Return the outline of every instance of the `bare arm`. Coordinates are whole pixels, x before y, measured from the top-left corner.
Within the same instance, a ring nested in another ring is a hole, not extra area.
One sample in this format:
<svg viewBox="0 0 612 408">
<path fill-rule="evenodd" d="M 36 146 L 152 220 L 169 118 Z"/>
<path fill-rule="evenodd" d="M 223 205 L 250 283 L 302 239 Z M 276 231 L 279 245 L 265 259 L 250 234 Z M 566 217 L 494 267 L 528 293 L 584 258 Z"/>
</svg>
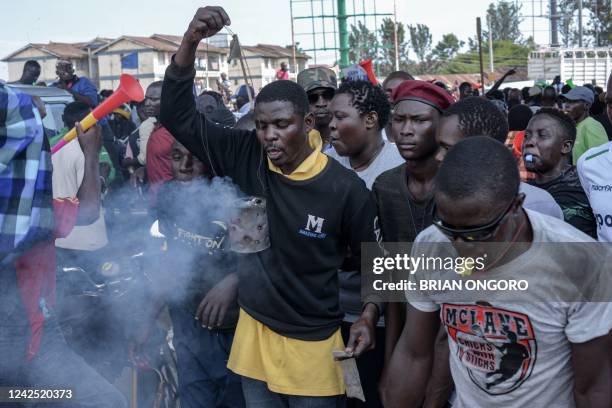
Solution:
<svg viewBox="0 0 612 408">
<path fill-rule="evenodd" d="M 513 69 L 512 69 L 508 71 L 497 81 L 496 81 L 492 88 L 487 92 L 486 92 L 485 96 L 489 97 L 490 95 L 500 87 L 507 77 L 515 74 L 517 72 Z"/>
<path fill-rule="evenodd" d="M 405 319 L 405 303 L 394 302 L 392 303 L 388 303 L 385 315 L 385 365 L 388 365 L 399 338 L 401 335 Z"/>
<path fill-rule="evenodd" d="M 432 374 L 427 387 L 427 393 L 423 407 L 426 408 L 437 408 L 444 407 L 447 403 L 453 388 L 453 383 L 450 369 L 449 350 L 447 333 L 442 324 L 437 335 L 434 354 L 434 360 Z"/>
<path fill-rule="evenodd" d="M 420 407 L 424 399 L 427 383 L 430 376 L 434 358 L 434 345 L 439 326 L 438 312 L 421 312 L 408 304 L 406 323 L 392 356 L 391 360 L 385 371 L 380 387 L 383 404 L 386 408 L 405 408 Z"/>
<path fill-rule="evenodd" d="M 612 345 L 612 335 L 608 334 L 594 339 L 584 343 L 572 343 L 572 363 L 574 371 L 574 396 L 577 408 L 599 408 L 610 407 L 612 400 L 612 370 L 610 350 Z"/>
<path fill-rule="evenodd" d="M 362 312 L 358 320 L 354 322 L 350 329 L 350 334 L 346 349 L 346 352 L 357 357 L 361 355 L 365 351 L 370 350 L 375 348 L 375 329 L 379 316 L 378 306 L 373 303 L 367 303 L 364 307 Z"/>
<path fill-rule="evenodd" d="M 99 126 L 94 126 L 84 133 L 79 123 L 76 124 L 78 137 L 77 138 L 83 152 L 85 158 L 84 163 L 84 173 L 82 182 L 77 194 L 79 201 L 79 207 L 76 224 L 79 225 L 89 225 L 96 221 L 100 216 L 101 184 L 99 169 L 99 155 L 102 143 L 101 130 Z"/>
</svg>

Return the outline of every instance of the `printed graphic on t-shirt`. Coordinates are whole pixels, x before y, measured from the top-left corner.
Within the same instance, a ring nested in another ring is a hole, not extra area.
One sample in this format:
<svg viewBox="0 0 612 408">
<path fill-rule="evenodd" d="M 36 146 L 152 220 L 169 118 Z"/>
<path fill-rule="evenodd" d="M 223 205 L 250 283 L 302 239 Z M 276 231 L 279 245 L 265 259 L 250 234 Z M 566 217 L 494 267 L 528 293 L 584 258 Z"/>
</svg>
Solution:
<svg viewBox="0 0 612 408">
<path fill-rule="evenodd" d="M 309 214 L 308 213 L 306 222 L 305 227 L 299 230 L 299 233 L 306 236 L 314 238 L 323 239 L 328 235 L 324 232 L 322 232 L 323 227 L 325 220 L 324 218 Z"/>
<path fill-rule="evenodd" d="M 442 318 L 447 330 L 450 340 L 454 342 L 458 359 L 467 371 L 472 382 L 485 392 L 491 395 L 498 395 L 510 393 L 520 387 L 527 379 L 533 370 L 536 361 L 537 351 L 537 345 L 530 319 L 527 315 L 494 307 L 485 303 L 475 305 L 444 304 L 442 310 Z"/>
<path fill-rule="evenodd" d="M 174 224 L 175 230 L 173 239 L 180 242 L 185 245 L 208 253 L 209 255 L 224 250 L 226 246 L 225 242 L 227 234 L 227 225 L 222 221 L 210 221 L 209 230 L 210 236 L 206 236 L 199 233 L 182 228 Z"/>
</svg>

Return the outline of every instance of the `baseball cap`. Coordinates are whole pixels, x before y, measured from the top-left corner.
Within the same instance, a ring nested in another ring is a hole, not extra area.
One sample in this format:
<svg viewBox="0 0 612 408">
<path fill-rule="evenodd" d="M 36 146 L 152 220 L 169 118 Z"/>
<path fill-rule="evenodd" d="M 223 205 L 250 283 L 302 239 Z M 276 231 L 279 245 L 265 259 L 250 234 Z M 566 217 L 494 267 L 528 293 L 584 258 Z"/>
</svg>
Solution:
<svg viewBox="0 0 612 408">
<path fill-rule="evenodd" d="M 247 90 L 247 86 L 244 84 L 237 89 L 232 97 L 233 98 L 241 97 L 248 98 Z M 254 90 L 252 86 L 249 86 L 252 97 L 254 98 L 255 96 Z"/>
<path fill-rule="evenodd" d="M 592 105 L 594 101 L 594 96 L 593 91 L 586 87 L 582 86 L 577 86 L 566 93 L 561 95 L 561 97 L 567 100 L 574 101 L 584 101 Z"/>
<path fill-rule="evenodd" d="M 324 88 L 337 89 L 337 79 L 335 73 L 330 69 L 323 67 L 317 67 L 315 68 L 308 68 L 298 73 L 297 82 L 306 92 L 308 92 L 316 88 Z"/>
<path fill-rule="evenodd" d="M 392 94 L 392 101 L 394 104 L 404 100 L 414 100 L 431 106 L 440 111 L 447 109 L 454 101 L 452 97 L 443 89 L 429 82 L 418 80 L 406 80 L 396 87 Z"/>
</svg>

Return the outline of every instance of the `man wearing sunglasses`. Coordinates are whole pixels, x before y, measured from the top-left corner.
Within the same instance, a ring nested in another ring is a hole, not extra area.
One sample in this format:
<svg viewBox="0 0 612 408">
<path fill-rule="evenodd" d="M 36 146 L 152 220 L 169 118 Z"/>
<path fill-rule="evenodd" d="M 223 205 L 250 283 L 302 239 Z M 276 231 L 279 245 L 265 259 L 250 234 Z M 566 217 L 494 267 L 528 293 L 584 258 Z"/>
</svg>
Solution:
<svg viewBox="0 0 612 408">
<path fill-rule="evenodd" d="M 327 150 L 331 148 L 331 130 L 329 126 L 332 119 L 332 113 L 330 109 L 330 105 L 337 88 L 337 79 L 335 73 L 330 69 L 323 67 L 316 67 L 303 70 L 298 74 L 297 83 L 307 92 L 310 112 L 314 115 L 315 123 L 314 129 L 319 132 L 323 142 L 323 151 Z"/>
<path fill-rule="evenodd" d="M 382 387 L 383 403 L 387 408 L 420 406 L 434 358 L 434 342 L 440 321 L 448 333 L 450 367 L 456 389 L 456 400 L 452 407 L 609 407 L 612 400 L 610 381 L 609 333 L 612 326 L 612 304 L 608 302 L 571 301 L 562 296 L 576 284 L 565 276 L 578 268 L 582 271 L 583 289 L 596 292 L 598 285 L 609 286 L 605 276 L 605 259 L 592 256 L 585 246 L 595 243 L 590 237 L 562 221 L 522 208 L 524 196 L 519 193 L 519 174 L 514 158 L 504 145 L 487 137 L 473 137 L 458 143 L 447 155 L 436 177 L 434 224 L 419 235 L 411 254 L 434 256 L 454 250 L 464 256 L 464 250 L 496 243 L 495 247 L 487 246 L 488 259 L 484 270 L 473 274 L 476 280 L 525 279 L 529 284 L 528 301 L 520 301 L 520 295 L 484 292 L 466 298 L 466 291 L 453 292 L 407 291 L 408 307 L 406 325 L 395 350 Z M 437 271 L 417 271 L 415 276 L 439 272 L 439 278 L 466 281 L 450 268 Z M 569 242 L 582 243 L 584 251 L 559 251 Z M 466 163 L 465 157 L 474 158 Z"/>
</svg>

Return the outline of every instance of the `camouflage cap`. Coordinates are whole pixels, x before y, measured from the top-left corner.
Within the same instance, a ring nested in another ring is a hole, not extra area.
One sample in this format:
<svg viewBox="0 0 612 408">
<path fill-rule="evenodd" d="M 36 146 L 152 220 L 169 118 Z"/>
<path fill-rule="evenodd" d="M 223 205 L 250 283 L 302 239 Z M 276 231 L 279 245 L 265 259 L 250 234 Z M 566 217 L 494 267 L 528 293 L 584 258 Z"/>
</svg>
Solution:
<svg viewBox="0 0 612 408">
<path fill-rule="evenodd" d="M 315 68 L 309 68 L 300 72 L 297 77 L 297 83 L 307 92 L 308 92 L 316 88 L 326 88 L 337 89 L 337 81 L 336 74 L 331 69 L 322 67 L 317 67 Z"/>
</svg>

